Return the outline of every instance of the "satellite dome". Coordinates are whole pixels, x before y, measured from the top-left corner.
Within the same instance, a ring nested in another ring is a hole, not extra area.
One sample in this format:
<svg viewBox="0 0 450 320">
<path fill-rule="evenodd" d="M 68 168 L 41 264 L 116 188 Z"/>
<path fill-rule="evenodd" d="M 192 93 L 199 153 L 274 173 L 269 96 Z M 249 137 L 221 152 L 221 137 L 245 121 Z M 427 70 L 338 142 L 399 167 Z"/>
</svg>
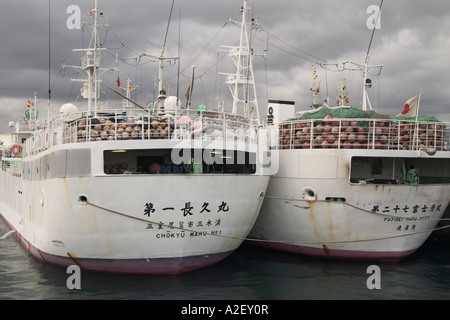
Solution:
<svg viewBox="0 0 450 320">
<path fill-rule="evenodd" d="M 76 112 L 78 112 L 78 109 L 74 104 L 70 103 L 66 103 L 60 107 L 60 113 L 61 115 L 64 114 Z"/>
<path fill-rule="evenodd" d="M 71 121 L 76 119 L 79 118 L 78 109 L 74 104 L 70 103 L 66 103 L 60 107 L 60 114 L 62 119 L 66 121 Z"/>
<path fill-rule="evenodd" d="M 181 108 L 181 103 L 177 96 L 168 96 L 164 101 L 164 110 L 170 112 L 170 111 L 174 111 L 177 109 Z"/>
</svg>

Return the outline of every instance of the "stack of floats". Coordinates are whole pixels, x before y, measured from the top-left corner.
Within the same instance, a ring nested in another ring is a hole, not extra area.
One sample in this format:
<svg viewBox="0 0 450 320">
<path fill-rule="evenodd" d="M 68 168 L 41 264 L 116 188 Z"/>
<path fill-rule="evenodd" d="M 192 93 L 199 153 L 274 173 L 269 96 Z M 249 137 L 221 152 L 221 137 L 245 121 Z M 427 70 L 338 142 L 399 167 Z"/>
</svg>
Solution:
<svg viewBox="0 0 450 320">
<path fill-rule="evenodd" d="M 417 122 L 391 119 L 382 120 L 364 119 L 342 119 L 337 117 L 327 116 L 323 119 L 317 120 L 294 120 L 288 123 L 279 124 L 279 147 L 282 149 L 306 149 L 333 148 L 342 149 L 399 149 L 414 150 L 426 147 L 433 148 L 439 151 L 444 151 L 446 126 L 441 122 L 421 121 Z"/>
<path fill-rule="evenodd" d="M 136 139 L 144 137 L 148 139 L 168 139 L 170 134 L 174 133 L 175 123 L 172 118 L 155 118 L 149 121 L 142 120 L 141 118 L 122 119 L 103 117 L 95 119 L 91 119 L 89 126 L 85 118 L 74 122 L 77 129 L 77 142 L 85 142 L 89 140 L 94 140 L 98 141 L 105 140 L 121 140 Z"/>
</svg>

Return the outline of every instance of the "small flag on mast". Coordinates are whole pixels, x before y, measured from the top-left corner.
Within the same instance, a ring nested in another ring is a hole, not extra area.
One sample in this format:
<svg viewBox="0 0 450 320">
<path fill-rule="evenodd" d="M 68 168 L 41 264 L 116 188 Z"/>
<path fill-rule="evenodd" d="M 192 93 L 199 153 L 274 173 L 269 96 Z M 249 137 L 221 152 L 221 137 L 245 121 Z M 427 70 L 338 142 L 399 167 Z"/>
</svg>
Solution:
<svg viewBox="0 0 450 320">
<path fill-rule="evenodd" d="M 193 88 L 194 84 L 194 74 L 195 66 L 193 66 L 191 82 L 190 83 L 185 94 L 186 99 L 187 99 L 186 104 L 186 108 L 187 110 L 191 101 Z"/>
<path fill-rule="evenodd" d="M 29 109 L 32 105 L 32 104 L 29 100 L 27 103 L 27 107 L 29 107 Z"/>
<path fill-rule="evenodd" d="M 117 81 L 116 81 L 119 88 L 120 86 L 120 78 L 118 75 Z"/>
</svg>

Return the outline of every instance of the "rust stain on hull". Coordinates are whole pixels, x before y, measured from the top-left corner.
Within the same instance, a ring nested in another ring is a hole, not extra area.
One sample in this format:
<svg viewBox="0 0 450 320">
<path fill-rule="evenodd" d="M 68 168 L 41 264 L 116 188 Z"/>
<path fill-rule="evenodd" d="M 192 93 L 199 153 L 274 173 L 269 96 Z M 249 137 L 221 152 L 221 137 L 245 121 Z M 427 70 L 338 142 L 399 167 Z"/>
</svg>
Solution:
<svg viewBox="0 0 450 320">
<path fill-rule="evenodd" d="M 83 269 L 82 265 L 77 261 L 76 257 L 69 252 L 67 252 L 67 254 L 72 261 L 82 269 Z"/>
<path fill-rule="evenodd" d="M 317 227 L 317 222 L 314 213 L 313 207 L 313 203 L 309 202 L 308 201 L 310 215 L 312 228 L 316 238 L 317 240 L 319 237 L 319 233 Z"/>
<path fill-rule="evenodd" d="M 331 256 L 329 249 L 325 244 L 322 244 L 322 249 L 323 247 L 324 252 L 327 256 Z"/>
</svg>

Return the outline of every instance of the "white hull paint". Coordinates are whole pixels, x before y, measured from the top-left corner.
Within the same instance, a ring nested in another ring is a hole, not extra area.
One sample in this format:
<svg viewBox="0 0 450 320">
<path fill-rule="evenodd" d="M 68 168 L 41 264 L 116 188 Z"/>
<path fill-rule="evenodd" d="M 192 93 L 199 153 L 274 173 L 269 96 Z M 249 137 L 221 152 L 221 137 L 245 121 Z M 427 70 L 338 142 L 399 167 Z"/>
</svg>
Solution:
<svg viewBox="0 0 450 320">
<path fill-rule="evenodd" d="M 34 181 L 27 181 L 2 171 L 0 177 L 0 183 L 10 191 L 1 193 L 0 212 L 4 219 L 31 253 L 39 259 L 63 265 L 77 264 L 85 270 L 134 273 L 182 273 L 217 262 L 231 253 L 242 243 L 255 221 L 262 203 L 269 177 L 260 175 L 225 174 L 142 174 L 57 178 Z"/>
<path fill-rule="evenodd" d="M 236 64 L 235 76 L 227 78 L 233 97 L 232 115 L 224 110 L 222 105 L 218 113 L 202 105 L 196 110 L 188 110 L 189 98 L 183 110 L 180 99 L 166 95 L 163 79 L 163 62 L 168 61 L 175 63 L 179 58 L 164 58 L 165 43 L 159 58 L 158 97 L 151 108 L 142 106 L 130 99 L 131 83 L 128 78 L 125 95 L 113 90 L 125 99 L 122 108 L 110 109 L 100 102 L 100 75 L 107 71 L 118 71 L 117 66 L 113 69 L 100 68 L 101 51 L 108 50 L 101 45 L 99 29 L 107 24 L 95 1 L 95 6 L 90 12 L 92 32 L 91 48 L 74 50 L 83 53 L 80 66 L 63 68 L 74 68 L 86 75 L 85 79 L 74 79 L 85 83 L 80 93 L 87 101 L 87 110 L 79 111 L 77 106 L 69 103 L 60 107 L 60 115 L 46 122 L 37 119 L 38 114 L 35 108 L 27 110 L 27 117 L 15 124 L 14 144 L 4 149 L 0 174 L 0 214 L 15 233 L 18 239 L 32 255 L 43 261 L 65 266 L 76 264 L 84 270 L 121 273 L 177 274 L 194 270 L 216 263 L 231 254 L 244 240 L 253 226 L 260 211 L 269 180 L 259 159 L 261 144 L 258 140 L 265 130 L 259 119 L 256 95 L 249 100 L 249 95 L 241 96 L 254 83 L 248 74 L 244 85 L 241 78 L 244 70 L 253 70 L 249 45 L 246 0 L 242 8 L 241 39 L 239 47 L 226 47 Z M 140 108 L 133 110 L 130 102 Z"/>
<path fill-rule="evenodd" d="M 320 150 L 294 150 L 279 150 L 280 170 L 270 181 L 263 207 L 256 223 L 249 236 L 254 243 L 278 250 L 321 257 L 372 259 L 396 259 L 411 254 L 421 246 L 436 226 L 446 209 L 450 199 L 450 184 L 413 185 L 405 184 L 366 184 L 350 183 L 349 178 L 350 165 L 352 156 L 386 157 L 385 150 L 324 149 Z M 417 151 L 389 151 L 389 157 L 417 157 Z M 448 157 L 448 151 L 439 151 L 433 157 Z"/>
</svg>

